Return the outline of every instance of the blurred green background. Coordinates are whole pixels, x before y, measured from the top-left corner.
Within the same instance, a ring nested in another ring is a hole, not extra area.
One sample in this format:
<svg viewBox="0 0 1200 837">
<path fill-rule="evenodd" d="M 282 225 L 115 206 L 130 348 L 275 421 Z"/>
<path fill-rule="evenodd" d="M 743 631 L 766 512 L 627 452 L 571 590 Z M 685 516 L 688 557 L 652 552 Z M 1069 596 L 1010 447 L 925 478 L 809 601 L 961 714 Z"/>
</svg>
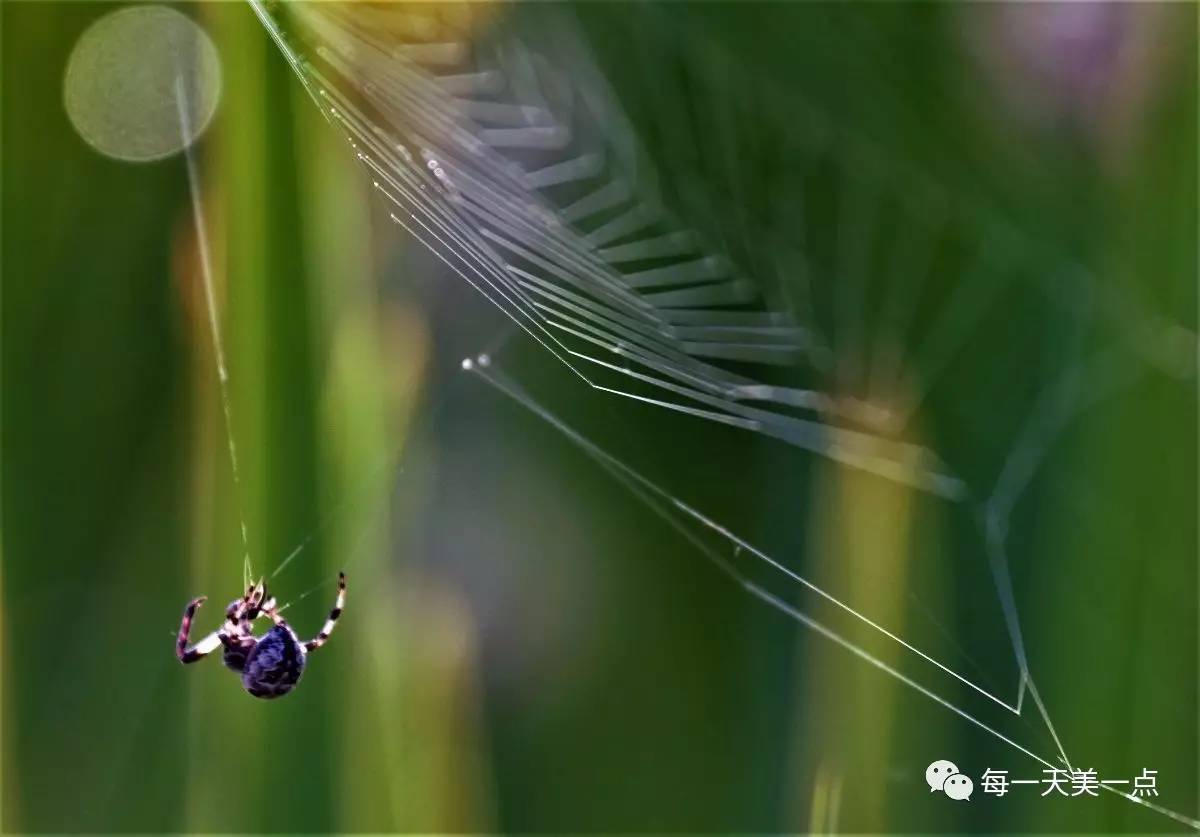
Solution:
<svg viewBox="0 0 1200 837">
<path fill-rule="evenodd" d="M 13 832 L 650 831 L 1179 831 L 1180 825 L 1115 798 L 1052 801 L 1031 794 L 951 806 L 924 787 L 924 766 L 935 757 L 1038 774 L 1020 755 L 747 596 L 701 559 L 695 548 L 548 426 L 457 370 L 459 361 L 510 333 L 500 316 L 388 222 L 344 144 L 318 114 L 245 4 L 177 5 L 209 31 L 223 63 L 221 107 L 198 148 L 231 378 L 232 423 L 241 461 L 240 487 L 232 481 L 182 157 L 137 166 L 100 156 L 76 135 L 63 109 L 63 68 L 80 34 L 116 4 L 6 1 L 0 9 L 3 32 L 3 590 L 3 830 Z M 638 92 L 664 51 L 701 34 L 884 147 L 1009 215 L 1185 329 L 1193 358 L 1196 323 L 1196 55 L 1194 6 L 1110 5 L 1139 39 L 1118 95 L 1070 85 L 1023 117 L 1006 116 L 1003 90 L 1034 57 L 1002 58 L 991 88 L 985 70 L 1009 4 L 969 14 L 941 4 L 670 4 L 654 10 L 611 2 L 580 7 L 579 24 L 635 121 L 654 101 Z M 1017 545 L 1017 594 L 1036 677 L 1068 747 L 1107 774 L 1159 769 L 1162 805 L 1197 816 L 1196 397 L 1194 368 L 1182 379 L 1153 370 L 1075 423 L 1027 538 Z M 333 597 L 327 582 L 345 565 L 351 582 L 346 616 L 295 694 L 280 702 L 252 701 L 215 659 L 183 670 L 172 656 L 172 635 L 188 598 L 210 595 L 197 628 L 211 631 L 220 607 L 242 587 L 239 516 L 245 519 L 255 569 L 270 568 L 312 534 L 313 540 L 273 585 L 283 601 L 313 590 L 287 613 L 301 633 L 315 632 Z M 732 479 L 701 487 L 709 500 L 782 536 L 844 552 L 852 584 L 880 583 L 865 555 L 907 535 L 906 502 L 824 467 L 747 492 Z M 519 336 L 509 339 L 512 368 L 566 403 L 578 398 L 572 378 L 551 378 Z M 706 438 L 683 422 L 621 425 L 648 452 Z M 816 526 L 807 508 L 840 501 L 871 511 L 866 534 Z M 711 450 L 714 463 L 739 460 L 742 450 Z M 667 166 L 670 138 L 648 144 Z M 483 20 L 512 10 L 475 7 Z M 1010 350 L 1002 328 L 994 352 Z"/>
</svg>

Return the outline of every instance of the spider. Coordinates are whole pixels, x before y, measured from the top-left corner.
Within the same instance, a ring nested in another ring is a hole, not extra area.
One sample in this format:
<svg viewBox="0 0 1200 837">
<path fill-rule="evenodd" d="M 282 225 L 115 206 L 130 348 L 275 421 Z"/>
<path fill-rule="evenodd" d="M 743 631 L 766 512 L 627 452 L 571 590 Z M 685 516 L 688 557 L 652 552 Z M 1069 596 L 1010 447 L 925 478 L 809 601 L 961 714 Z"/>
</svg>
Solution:
<svg viewBox="0 0 1200 837">
<path fill-rule="evenodd" d="M 192 646 L 188 647 L 189 630 L 196 611 L 208 597 L 195 598 L 185 609 L 176 645 L 176 652 L 181 664 L 195 663 L 223 645 L 223 664 L 241 675 L 243 687 L 253 696 L 265 699 L 281 697 L 294 689 L 303 672 L 308 653 L 322 646 L 330 636 L 345 605 L 346 586 L 345 573 L 339 573 L 337 597 L 333 608 L 321 631 L 309 642 L 301 642 L 293 630 L 278 612 L 276 600 L 268 595 L 263 580 L 248 587 L 244 596 L 231 602 L 226 611 L 226 618 L 221 627 Z M 269 617 L 275 625 L 265 634 L 255 638 L 253 631 L 254 621 L 261 616 Z"/>
</svg>

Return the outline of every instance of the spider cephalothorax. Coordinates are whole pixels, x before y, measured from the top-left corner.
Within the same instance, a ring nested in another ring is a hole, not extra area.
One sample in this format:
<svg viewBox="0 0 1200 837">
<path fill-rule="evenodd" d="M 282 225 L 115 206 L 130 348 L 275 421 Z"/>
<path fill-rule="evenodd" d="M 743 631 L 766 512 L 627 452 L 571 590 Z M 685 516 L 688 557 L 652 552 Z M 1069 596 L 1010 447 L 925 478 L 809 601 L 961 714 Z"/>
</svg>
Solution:
<svg viewBox="0 0 1200 837">
<path fill-rule="evenodd" d="M 223 661 L 228 668 L 241 674 L 243 687 L 253 696 L 266 699 L 279 697 L 293 690 L 303 673 L 308 653 L 322 646 L 332 632 L 345 604 L 346 585 L 344 573 L 339 573 L 337 599 L 329 617 L 319 634 L 310 641 L 302 642 L 278 612 L 275 598 L 269 597 L 262 581 L 250 586 L 243 597 L 230 603 L 226 610 L 225 620 L 220 628 L 189 648 L 188 638 L 195 611 L 206 601 L 206 597 L 195 598 L 185 609 L 176 645 L 177 656 L 183 664 L 197 662 L 220 646 L 224 646 Z M 261 615 L 271 619 L 274 625 L 266 634 L 256 637 L 253 632 L 254 623 Z"/>
</svg>

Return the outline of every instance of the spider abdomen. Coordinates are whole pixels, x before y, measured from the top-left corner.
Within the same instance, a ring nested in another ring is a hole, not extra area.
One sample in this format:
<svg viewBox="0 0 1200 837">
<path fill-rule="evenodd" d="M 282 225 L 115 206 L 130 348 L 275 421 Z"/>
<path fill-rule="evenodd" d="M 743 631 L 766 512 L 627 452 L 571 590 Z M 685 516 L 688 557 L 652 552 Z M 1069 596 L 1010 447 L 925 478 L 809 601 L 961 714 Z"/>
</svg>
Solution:
<svg viewBox="0 0 1200 837">
<path fill-rule="evenodd" d="M 246 660 L 242 677 L 243 686 L 253 696 L 266 699 L 277 698 L 291 691 L 301 677 L 306 659 L 304 649 L 295 634 L 286 627 L 276 625 L 258 641 Z"/>
</svg>

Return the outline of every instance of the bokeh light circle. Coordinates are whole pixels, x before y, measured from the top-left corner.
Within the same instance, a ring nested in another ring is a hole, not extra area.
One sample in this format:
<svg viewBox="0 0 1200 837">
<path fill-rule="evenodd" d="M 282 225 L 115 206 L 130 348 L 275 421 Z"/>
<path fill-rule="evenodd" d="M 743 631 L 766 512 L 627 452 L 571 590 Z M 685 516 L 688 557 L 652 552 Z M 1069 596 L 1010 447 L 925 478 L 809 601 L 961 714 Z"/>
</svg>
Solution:
<svg viewBox="0 0 1200 837">
<path fill-rule="evenodd" d="M 221 72 L 217 50 L 206 32 L 186 15 L 161 5 L 127 7 L 102 17 L 81 35 L 69 57 L 64 80 L 64 103 L 69 119 L 81 137 L 100 153 L 122 160 L 137 162 L 157 160 L 178 152 L 198 138 L 210 121 L 220 100 Z M 181 79 L 187 118 L 181 121 L 177 80 Z"/>
</svg>

